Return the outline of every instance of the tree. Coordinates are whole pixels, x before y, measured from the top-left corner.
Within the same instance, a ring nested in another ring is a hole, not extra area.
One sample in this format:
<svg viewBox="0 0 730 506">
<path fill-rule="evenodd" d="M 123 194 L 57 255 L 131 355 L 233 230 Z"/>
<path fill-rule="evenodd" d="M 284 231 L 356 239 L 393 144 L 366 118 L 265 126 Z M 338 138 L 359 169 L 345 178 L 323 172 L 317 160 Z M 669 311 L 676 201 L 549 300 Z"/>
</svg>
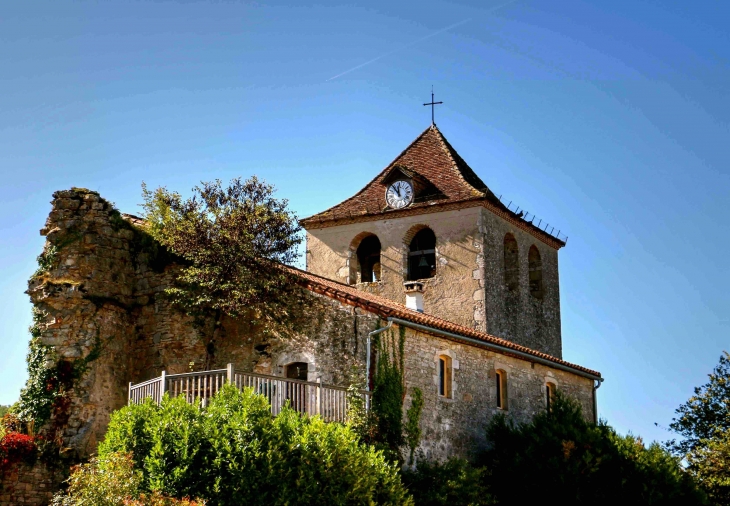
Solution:
<svg viewBox="0 0 730 506">
<path fill-rule="evenodd" d="M 724 431 L 717 434 L 710 439 L 704 440 L 686 455 L 689 470 L 696 478 L 707 492 L 712 501 L 719 506 L 730 504 L 730 431 Z"/>
<path fill-rule="evenodd" d="M 166 292 L 174 303 L 197 321 L 207 339 L 208 358 L 212 355 L 222 316 L 239 317 L 250 314 L 256 320 L 281 322 L 290 316 L 290 299 L 295 290 L 289 272 L 281 266 L 292 262 L 298 258 L 297 247 L 301 241 L 299 225 L 293 213 L 287 209 L 288 201 L 274 198 L 274 187 L 254 177 L 247 180 L 233 179 L 225 189 L 220 180 L 202 183 L 194 188 L 192 197 L 185 199 L 179 194 L 161 187 L 151 192 L 143 183 L 144 213 L 149 233 L 164 246 L 182 259 L 183 265 L 178 271 L 175 285 Z"/>
<path fill-rule="evenodd" d="M 710 381 L 704 385 L 695 388 L 693 396 L 676 410 L 677 416 L 669 426 L 672 431 L 683 437 L 681 441 L 671 440 L 666 444 L 676 455 L 683 456 L 697 448 L 704 441 L 712 439 L 719 433 L 724 433 L 730 430 L 730 354 L 726 350 L 721 357 L 719 363 L 709 376 Z"/>
<path fill-rule="evenodd" d="M 665 445 L 678 456 L 686 459 L 688 471 L 701 483 L 714 503 L 720 505 L 730 504 L 730 353 L 724 352 L 718 364 L 709 376 L 709 382 L 694 389 L 694 395 L 676 410 L 677 416 L 670 425 L 670 429 L 684 438 L 680 441 L 672 440 Z"/>
<path fill-rule="evenodd" d="M 650 505 L 705 504 L 705 498 L 688 473 L 683 470 L 678 459 L 655 443 L 646 448 L 641 439 L 631 435 L 621 436 L 604 422 L 594 424 L 586 420 L 578 403 L 558 392 L 550 410 L 536 415 L 530 423 L 515 425 L 502 416 L 495 417 L 487 428 L 488 439 L 491 446 L 480 461 L 489 470 L 488 477 L 489 489 L 501 505 L 540 503 L 545 497 L 557 498 L 563 505 L 596 504 L 641 504 Z"/>
</svg>

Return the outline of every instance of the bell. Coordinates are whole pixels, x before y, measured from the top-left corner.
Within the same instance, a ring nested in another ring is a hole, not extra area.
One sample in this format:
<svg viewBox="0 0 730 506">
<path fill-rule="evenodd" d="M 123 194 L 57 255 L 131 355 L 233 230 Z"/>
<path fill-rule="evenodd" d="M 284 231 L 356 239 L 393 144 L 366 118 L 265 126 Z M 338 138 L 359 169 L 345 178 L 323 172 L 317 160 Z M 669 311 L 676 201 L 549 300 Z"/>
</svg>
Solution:
<svg viewBox="0 0 730 506">
<path fill-rule="evenodd" d="M 421 258 L 418 265 L 419 268 L 428 267 L 429 265 L 425 257 L 426 256 L 421 256 Z"/>
</svg>

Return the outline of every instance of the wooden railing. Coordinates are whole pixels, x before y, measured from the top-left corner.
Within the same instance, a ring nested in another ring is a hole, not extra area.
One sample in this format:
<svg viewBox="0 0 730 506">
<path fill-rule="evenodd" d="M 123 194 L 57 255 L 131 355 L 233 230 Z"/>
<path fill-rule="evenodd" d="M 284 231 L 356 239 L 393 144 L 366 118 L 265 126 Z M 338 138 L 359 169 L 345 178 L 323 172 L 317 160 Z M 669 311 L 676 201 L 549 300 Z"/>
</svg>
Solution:
<svg viewBox="0 0 730 506">
<path fill-rule="evenodd" d="M 236 373 L 231 363 L 225 369 L 169 375 L 163 371 L 161 376 L 135 385 L 129 383 L 129 403 L 140 403 L 149 396 L 158 404 L 165 393 L 171 396 L 184 396 L 187 402 L 192 403 L 198 399 L 206 406 L 209 399 L 219 391 L 224 384 L 232 383 L 239 389 L 252 388 L 254 392 L 266 396 L 271 407 L 272 414 L 277 415 L 287 403 L 295 410 L 310 415 L 319 415 L 326 421 L 345 422 L 349 406 L 347 392 L 348 388 L 306 381 L 253 373 Z M 359 395 L 363 396 L 366 409 L 370 408 L 371 391 L 360 390 Z"/>
</svg>

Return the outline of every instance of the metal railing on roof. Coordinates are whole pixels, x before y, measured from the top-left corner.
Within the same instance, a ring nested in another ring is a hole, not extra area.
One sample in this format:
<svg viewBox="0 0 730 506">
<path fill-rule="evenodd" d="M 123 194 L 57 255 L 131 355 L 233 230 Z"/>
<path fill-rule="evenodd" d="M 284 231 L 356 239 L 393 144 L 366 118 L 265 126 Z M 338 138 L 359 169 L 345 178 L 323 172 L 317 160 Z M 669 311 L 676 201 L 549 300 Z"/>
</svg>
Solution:
<svg viewBox="0 0 730 506">
<path fill-rule="evenodd" d="M 502 194 L 499 197 L 500 202 L 511 212 L 515 214 L 515 217 L 535 227 L 554 238 L 567 244 L 568 238 L 560 229 L 557 230 L 547 222 L 517 205 L 512 201 L 506 202 L 502 200 Z"/>
</svg>

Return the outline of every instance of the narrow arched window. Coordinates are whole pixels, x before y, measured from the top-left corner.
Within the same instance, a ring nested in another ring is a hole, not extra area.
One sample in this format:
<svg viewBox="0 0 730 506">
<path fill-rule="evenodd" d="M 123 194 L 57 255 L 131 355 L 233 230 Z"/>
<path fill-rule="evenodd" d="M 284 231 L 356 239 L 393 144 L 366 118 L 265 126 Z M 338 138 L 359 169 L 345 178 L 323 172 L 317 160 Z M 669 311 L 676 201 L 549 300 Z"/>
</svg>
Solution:
<svg viewBox="0 0 730 506">
<path fill-rule="evenodd" d="M 434 276 L 436 271 L 435 250 L 436 240 L 434 232 L 429 228 L 423 228 L 414 236 L 409 245 L 408 262 L 408 280 L 415 280 L 429 278 Z"/>
<path fill-rule="evenodd" d="M 534 298 L 543 299 L 543 292 L 542 269 L 541 259 L 539 251 L 533 244 L 530 248 L 528 255 L 529 277 L 529 283 L 530 293 Z"/>
<path fill-rule="evenodd" d="M 546 408 L 549 413 L 551 408 L 554 398 L 556 390 L 556 385 L 551 382 L 547 382 L 545 386 L 546 396 Z"/>
<path fill-rule="evenodd" d="M 357 249 L 356 253 L 359 265 L 360 282 L 374 282 L 380 280 L 381 272 L 380 264 L 381 248 L 381 244 L 377 236 L 373 235 L 369 235 L 363 239 Z"/>
<path fill-rule="evenodd" d="M 503 370 L 495 370 L 496 384 L 496 403 L 497 407 L 504 410 L 508 410 L 507 383 L 507 373 Z"/>
<path fill-rule="evenodd" d="M 505 235 L 504 242 L 504 280 L 505 286 L 508 291 L 516 291 L 519 283 L 519 264 L 518 245 L 513 235 L 509 233 Z"/>
<path fill-rule="evenodd" d="M 440 355 L 438 358 L 438 378 L 439 396 L 447 398 L 451 398 L 452 394 L 452 377 L 453 373 L 452 368 L 452 358 L 446 355 Z"/>
</svg>

